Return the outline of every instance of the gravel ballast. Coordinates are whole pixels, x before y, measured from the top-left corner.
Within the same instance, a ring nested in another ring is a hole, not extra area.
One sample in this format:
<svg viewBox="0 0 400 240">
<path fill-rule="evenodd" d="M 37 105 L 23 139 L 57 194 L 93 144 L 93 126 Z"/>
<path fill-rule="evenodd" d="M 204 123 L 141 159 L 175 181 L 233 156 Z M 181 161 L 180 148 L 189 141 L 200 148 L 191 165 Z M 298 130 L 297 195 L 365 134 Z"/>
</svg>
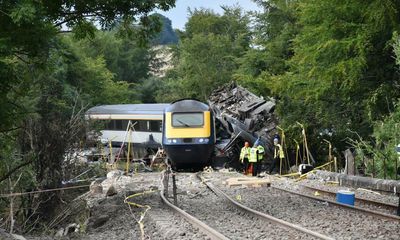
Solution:
<svg viewBox="0 0 400 240">
<path fill-rule="evenodd" d="M 211 179 L 214 184 L 233 197 L 240 196 L 241 203 L 247 206 L 266 213 L 289 222 L 300 225 L 308 229 L 322 233 L 337 239 L 398 239 L 399 222 L 387 220 L 339 207 L 330 205 L 325 202 L 321 202 L 295 195 L 275 189 L 266 187 L 254 188 L 239 186 L 241 187 L 228 187 L 223 184 L 223 179 L 231 177 L 243 177 L 243 175 L 239 175 L 211 173 L 204 175 Z M 298 184 L 293 182 L 279 183 L 279 180 L 274 180 L 271 185 L 278 184 L 280 188 L 286 185 L 293 185 Z"/>
<path fill-rule="evenodd" d="M 222 234 L 231 239 L 304 239 L 304 234 L 298 232 L 294 230 L 285 228 L 273 223 L 263 221 L 242 212 L 231 206 L 224 200 L 216 195 L 197 179 L 195 174 L 177 174 L 177 184 L 180 188 L 178 200 L 178 206 L 208 225 L 213 227 Z"/>
</svg>

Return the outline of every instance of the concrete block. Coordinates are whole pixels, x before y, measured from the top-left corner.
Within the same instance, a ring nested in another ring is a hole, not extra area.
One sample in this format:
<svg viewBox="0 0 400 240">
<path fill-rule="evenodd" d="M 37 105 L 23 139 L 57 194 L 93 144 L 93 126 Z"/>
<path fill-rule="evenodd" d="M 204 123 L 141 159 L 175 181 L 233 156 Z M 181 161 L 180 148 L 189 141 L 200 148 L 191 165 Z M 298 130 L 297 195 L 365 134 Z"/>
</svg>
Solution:
<svg viewBox="0 0 400 240">
<path fill-rule="evenodd" d="M 398 193 L 396 192 L 400 192 L 400 181 L 379 179 L 367 177 L 347 175 L 345 174 L 330 172 L 319 170 L 317 170 L 313 177 L 319 179 L 330 181 L 338 181 L 340 186 L 345 186 L 359 188 L 368 188 L 368 189 L 384 191 Z"/>
</svg>

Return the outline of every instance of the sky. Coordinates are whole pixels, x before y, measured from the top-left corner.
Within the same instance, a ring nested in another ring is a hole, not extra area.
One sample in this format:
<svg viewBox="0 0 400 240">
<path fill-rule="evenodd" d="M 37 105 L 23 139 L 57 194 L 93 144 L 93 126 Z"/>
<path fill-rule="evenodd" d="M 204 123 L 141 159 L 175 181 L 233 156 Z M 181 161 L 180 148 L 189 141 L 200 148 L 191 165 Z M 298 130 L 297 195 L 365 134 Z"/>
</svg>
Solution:
<svg viewBox="0 0 400 240">
<path fill-rule="evenodd" d="M 159 13 L 169 18 L 172 22 L 172 28 L 177 29 L 183 30 L 188 17 L 188 8 L 192 9 L 197 8 L 205 8 L 212 9 L 214 12 L 222 14 L 223 12 L 220 6 L 232 6 L 236 4 L 243 8 L 246 11 L 257 11 L 262 10 L 257 5 L 257 4 L 250 0 L 177 0 L 174 8 L 166 12 L 162 11 L 156 11 Z"/>
</svg>

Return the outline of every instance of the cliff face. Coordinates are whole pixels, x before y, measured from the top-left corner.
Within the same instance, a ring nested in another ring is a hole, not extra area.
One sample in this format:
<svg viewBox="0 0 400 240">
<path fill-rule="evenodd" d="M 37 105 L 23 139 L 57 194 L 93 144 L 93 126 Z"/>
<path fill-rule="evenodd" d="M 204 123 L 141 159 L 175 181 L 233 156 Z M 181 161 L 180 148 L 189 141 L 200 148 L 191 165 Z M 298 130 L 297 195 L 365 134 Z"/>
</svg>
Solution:
<svg viewBox="0 0 400 240">
<path fill-rule="evenodd" d="M 172 57 L 173 59 L 173 54 L 170 47 L 169 47 L 165 45 L 157 45 L 152 48 L 152 50 L 155 54 L 155 58 L 153 60 L 150 64 L 150 72 L 153 76 L 160 77 L 164 77 L 167 71 L 173 68 Z"/>
</svg>

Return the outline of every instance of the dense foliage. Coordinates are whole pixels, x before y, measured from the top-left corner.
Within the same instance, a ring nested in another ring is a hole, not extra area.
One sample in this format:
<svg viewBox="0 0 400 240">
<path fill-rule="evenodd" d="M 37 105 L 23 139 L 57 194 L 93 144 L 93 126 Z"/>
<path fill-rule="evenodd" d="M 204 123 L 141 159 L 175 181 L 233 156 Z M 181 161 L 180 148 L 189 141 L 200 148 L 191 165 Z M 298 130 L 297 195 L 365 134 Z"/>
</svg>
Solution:
<svg viewBox="0 0 400 240">
<path fill-rule="evenodd" d="M 352 1 L 340 2 L 309 1 L 276 1 L 276 6 L 284 11 L 291 5 L 295 11 L 295 21 L 296 31 L 288 41 L 291 46 L 292 55 L 286 61 L 289 67 L 283 74 L 267 78 L 267 84 L 273 93 L 281 97 L 279 109 L 282 119 L 282 123 L 286 128 L 293 129 L 296 121 L 305 123 L 307 128 L 313 148 L 321 154 L 325 149 L 318 146 L 327 146 L 321 141 L 325 138 L 330 140 L 334 143 L 338 150 L 336 154 L 340 156 L 342 151 L 349 146 L 347 138 L 358 138 L 371 139 L 372 129 L 376 121 L 382 120 L 393 108 L 400 94 L 397 84 L 399 77 L 395 63 L 392 38 L 399 25 L 398 13 L 400 6 L 397 1 Z M 293 18 L 286 18 L 287 24 L 291 26 Z M 388 158 L 392 163 L 397 159 Z M 286 32 L 282 31 L 282 35 L 286 36 Z"/>
<path fill-rule="evenodd" d="M 374 155 L 375 173 L 383 173 L 382 167 L 384 158 L 386 167 L 394 164 L 397 159 L 393 145 L 395 141 L 393 127 L 377 127 L 389 125 L 397 110 L 396 104 L 400 95 L 398 69 L 393 49 L 398 49 L 397 36 L 393 38 L 400 25 L 399 15 L 400 2 L 392 0 L 347 1 L 311 0 L 272 0 L 268 1 L 256 1 L 264 10 L 256 13 L 244 13 L 238 8 L 225 7 L 222 16 L 204 8 L 192 11 L 181 40 L 175 50 L 175 68 L 170 71 L 163 83 L 165 85 L 158 95 L 158 100 L 168 100 L 185 97 L 193 97 L 205 100 L 212 89 L 225 83 L 234 80 L 261 95 L 278 98 L 278 112 L 280 119 L 280 124 L 286 131 L 289 146 L 294 146 L 294 140 L 300 141 L 302 137 L 299 122 L 303 124 L 308 135 L 309 144 L 318 162 L 325 161 L 328 150 L 328 146 L 324 139 L 331 141 L 334 146 L 334 154 L 343 162 L 343 150 L 356 146 L 360 160 L 357 164 L 367 168 L 367 173 L 372 174 L 371 169 L 367 163 Z M 378 154 L 362 154 L 357 142 L 361 137 L 371 151 L 379 152 L 386 148 L 385 158 Z M 386 175 L 393 177 L 395 172 L 392 166 Z"/>
<path fill-rule="evenodd" d="M 149 72 L 154 54 L 146 43 L 161 29 L 160 19 L 151 14 L 155 8 L 167 10 L 174 5 L 175 0 L 131 1 L 120 0 L 107 2 L 97 0 L 83 1 L 39 1 L 31 0 L 9 1 L 0 1 L 0 166 L 0 193 L 7 193 L 11 191 L 21 192 L 60 187 L 65 175 L 63 168 L 67 151 L 78 148 L 85 133 L 83 115 L 88 106 L 99 104 L 136 102 L 141 101 L 137 86 L 150 76 Z M 60 192 L 12 198 L 0 198 L 0 225 L 29 232 L 49 220 L 62 201 Z M 98 31 L 99 26 L 104 32 Z"/>
<path fill-rule="evenodd" d="M 343 162 L 342 151 L 352 147 L 357 155 L 357 165 L 364 168 L 369 175 L 395 178 L 397 155 L 395 148 L 399 142 L 400 102 L 399 76 L 400 57 L 399 18 L 400 2 L 393 0 L 341 1 L 319 0 L 255 0 L 263 9 L 259 12 L 245 12 L 238 6 L 222 7 L 223 13 L 219 14 L 207 9 L 189 10 L 189 19 L 183 31 L 173 31 L 169 19 L 152 13 L 155 8 L 166 10 L 173 6 L 175 0 L 137 1 L 120 0 L 104 2 L 99 0 L 79 1 L 63 1 L 7 0 L 0 3 L 0 192 L 23 191 L 58 187 L 65 176 L 62 168 L 66 151 L 77 147 L 84 134 L 83 112 L 90 106 L 101 104 L 145 102 L 167 102 L 186 97 L 196 98 L 205 101 L 213 89 L 231 81 L 236 81 L 260 95 L 276 97 L 280 124 L 286 131 L 288 146 L 301 139 L 301 130 L 297 122 L 304 124 L 311 149 L 318 163 L 325 161 L 328 150 L 324 138 L 334 144 L 334 153 Z M 39 198 L 21 198 L 18 203 L 21 210 L 15 216 L 20 219 L 42 219 L 51 214 L 48 207 L 60 203 L 59 196 L 42 194 Z M 170 44 L 166 53 L 161 54 L 154 44 Z M 21 230 L 30 230 L 36 222 L 24 221 Z M 0 210 L 10 205 L 11 198 L 0 200 Z M 166 74 L 156 72 L 165 66 L 169 69 Z M 8 213 L 1 213 L 0 219 L 7 219 Z M 172 59 L 165 61 L 172 53 Z"/>
<path fill-rule="evenodd" d="M 399 127 L 400 119 L 400 103 L 397 98 L 397 101 L 389 102 L 394 105 L 389 110 L 389 114 L 385 115 L 382 119 L 373 122 L 373 127 L 372 138 L 364 137 L 364 138 L 360 136 L 351 142 L 355 146 L 358 153 L 358 159 L 359 164 L 366 168 L 368 173 L 378 177 L 397 179 L 400 174 L 400 155 L 398 152 L 400 149 L 396 147 L 400 144 L 400 125 Z M 400 39 L 398 35 L 394 33 L 393 42 L 396 64 L 400 67 Z M 391 87 L 398 87 L 397 84 Z"/>
<path fill-rule="evenodd" d="M 180 42 L 175 51 L 175 68 L 171 70 L 165 80 L 163 89 L 158 95 L 158 101 L 170 101 L 176 99 L 190 97 L 205 100 L 214 88 L 232 80 L 233 74 L 238 65 L 237 61 L 249 48 L 250 41 L 249 18 L 240 8 L 232 7 L 233 8 L 225 7 L 223 15 L 216 14 L 210 10 L 204 9 L 197 9 L 189 12 L 190 16 L 184 32 L 180 35 Z"/>
</svg>

